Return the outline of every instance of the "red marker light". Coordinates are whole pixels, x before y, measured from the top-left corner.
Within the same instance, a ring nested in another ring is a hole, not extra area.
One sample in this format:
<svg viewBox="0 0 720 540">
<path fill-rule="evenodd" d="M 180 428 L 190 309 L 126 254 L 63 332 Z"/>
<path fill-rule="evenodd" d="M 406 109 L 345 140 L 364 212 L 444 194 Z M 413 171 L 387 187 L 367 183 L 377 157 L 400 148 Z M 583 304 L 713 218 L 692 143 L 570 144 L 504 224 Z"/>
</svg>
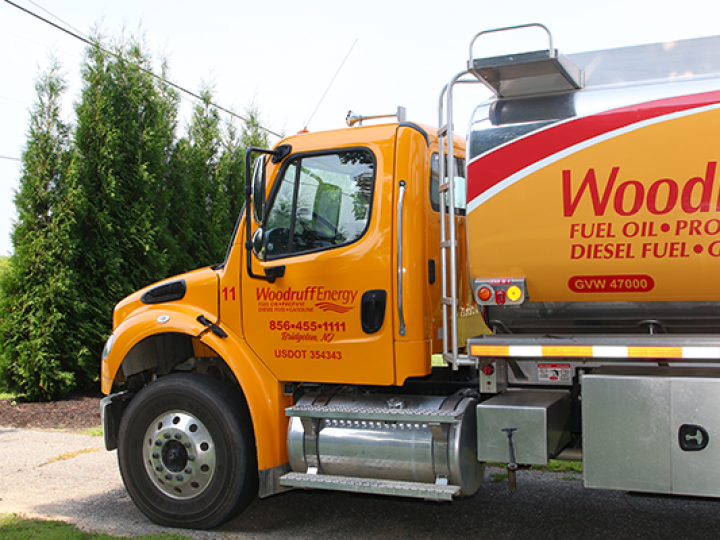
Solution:
<svg viewBox="0 0 720 540">
<path fill-rule="evenodd" d="M 482 367 L 482 370 L 481 370 L 484 375 L 489 376 L 493 374 L 494 372 L 494 367 L 491 365 L 487 365 Z"/>
<path fill-rule="evenodd" d="M 492 296 L 492 289 L 486 286 L 482 286 L 477 292 L 477 296 L 480 301 L 485 302 L 490 300 Z"/>
</svg>

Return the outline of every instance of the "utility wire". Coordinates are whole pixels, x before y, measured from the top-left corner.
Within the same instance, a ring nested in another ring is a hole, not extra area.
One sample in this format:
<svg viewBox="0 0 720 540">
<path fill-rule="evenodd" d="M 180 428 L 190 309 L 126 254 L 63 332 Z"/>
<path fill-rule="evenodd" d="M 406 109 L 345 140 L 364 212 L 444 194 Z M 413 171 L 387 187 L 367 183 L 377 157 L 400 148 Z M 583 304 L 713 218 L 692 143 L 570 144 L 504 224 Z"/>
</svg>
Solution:
<svg viewBox="0 0 720 540">
<path fill-rule="evenodd" d="M 0 159 L 3 159 L 15 161 L 21 161 L 21 159 L 19 158 L 6 156 L 0 155 Z"/>
<path fill-rule="evenodd" d="M 70 28 L 78 34 L 84 37 L 82 32 L 65 21 L 52 13 L 38 4 L 32 0 L 26 0 L 33 5 L 64 25 L 66 27 Z"/>
<path fill-rule="evenodd" d="M 5 2 L 22 11 L 83 42 L 88 45 L 96 47 L 103 52 L 121 60 L 125 60 L 120 55 L 102 47 L 97 42 L 93 42 L 78 33 L 73 32 L 9 0 L 5 0 Z M 203 102 L 206 102 L 201 96 L 140 66 L 136 67 L 147 74 L 164 83 Z M 222 111 L 249 124 L 250 120 L 242 116 L 215 103 L 207 101 L 208 104 Z M 283 138 L 280 134 L 273 132 L 273 131 L 258 124 L 257 127 L 263 131 L 278 138 Z M 30 0 L 33 5 L 35 5 L 56 19 L 62 20 Z M 72 28 L 72 26 L 62 21 L 63 23 Z"/>
</svg>

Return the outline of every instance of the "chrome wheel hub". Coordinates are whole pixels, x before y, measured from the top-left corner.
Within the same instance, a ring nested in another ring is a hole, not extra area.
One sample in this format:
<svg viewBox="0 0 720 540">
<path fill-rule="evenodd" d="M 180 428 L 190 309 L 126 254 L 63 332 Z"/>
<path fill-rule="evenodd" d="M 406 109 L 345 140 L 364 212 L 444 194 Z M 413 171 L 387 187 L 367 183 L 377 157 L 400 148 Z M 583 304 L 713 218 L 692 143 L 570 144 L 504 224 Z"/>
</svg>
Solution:
<svg viewBox="0 0 720 540">
<path fill-rule="evenodd" d="M 214 442 L 205 425 L 195 417 L 183 411 L 170 411 L 157 417 L 146 431 L 143 446 L 143 458 L 148 476 L 160 491 L 175 499 L 190 499 L 199 495 L 207 488 L 215 472 L 216 455 Z"/>
</svg>

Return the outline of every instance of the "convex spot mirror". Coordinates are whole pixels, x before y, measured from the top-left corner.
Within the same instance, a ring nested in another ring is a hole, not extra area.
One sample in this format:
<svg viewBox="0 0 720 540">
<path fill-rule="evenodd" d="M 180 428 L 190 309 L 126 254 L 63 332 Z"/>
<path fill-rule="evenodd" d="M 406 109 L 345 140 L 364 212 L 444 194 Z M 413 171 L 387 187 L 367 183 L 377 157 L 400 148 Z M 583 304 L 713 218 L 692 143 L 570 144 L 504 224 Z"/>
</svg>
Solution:
<svg viewBox="0 0 720 540">
<path fill-rule="evenodd" d="M 252 248 L 254 253 L 257 258 L 263 261 L 265 260 L 265 250 L 264 246 L 265 234 L 264 228 L 262 226 L 257 229 L 253 235 L 252 242 Z"/>
<path fill-rule="evenodd" d="M 261 155 L 255 159 L 254 166 L 252 184 L 252 202 L 254 217 L 257 223 L 262 223 L 264 219 L 265 207 L 265 167 L 266 165 L 265 156 Z"/>
</svg>

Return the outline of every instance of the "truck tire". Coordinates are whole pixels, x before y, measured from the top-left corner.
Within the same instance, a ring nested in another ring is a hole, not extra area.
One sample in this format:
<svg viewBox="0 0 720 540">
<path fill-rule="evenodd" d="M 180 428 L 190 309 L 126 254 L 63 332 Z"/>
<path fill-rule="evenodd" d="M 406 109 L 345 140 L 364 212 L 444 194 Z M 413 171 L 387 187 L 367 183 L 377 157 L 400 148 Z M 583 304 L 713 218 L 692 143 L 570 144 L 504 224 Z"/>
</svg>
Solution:
<svg viewBox="0 0 720 540">
<path fill-rule="evenodd" d="M 257 459 L 250 415 L 241 391 L 208 376 L 192 374 L 173 374 L 145 386 L 130 403 L 123 417 L 119 431 L 118 460 L 123 481 L 134 503 L 148 518 L 162 525 L 202 529 L 215 527 L 239 514 L 256 496 L 258 489 Z"/>
</svg>

